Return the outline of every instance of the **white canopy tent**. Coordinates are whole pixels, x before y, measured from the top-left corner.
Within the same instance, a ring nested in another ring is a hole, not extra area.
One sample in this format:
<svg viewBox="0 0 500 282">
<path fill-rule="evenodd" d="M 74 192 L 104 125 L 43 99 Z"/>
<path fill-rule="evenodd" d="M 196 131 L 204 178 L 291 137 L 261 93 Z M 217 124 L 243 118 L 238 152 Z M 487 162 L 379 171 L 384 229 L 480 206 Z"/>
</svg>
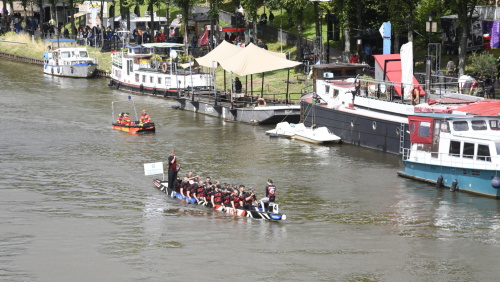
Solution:
<svg viewBox="0 0 500 282">
<path fill-rule="evenodd" d="M 213 68 L 218 66 L 219 61 L 223 60 L 228 57 L 232 57 L 235 53 L 236 54 L 244 49 L 237 46 L 226 41 L 222 41 L 219 45 L 210 52 L 204 56 L 196 59 L 199 65 L 206 67 Z"/>
<path fill-rule="evenodd" d="M 250 43 L 250 44 L 237 53 L 232 56 L 227 56 L 222 60 L 218 62 L 224 70 L 230 71 L 240 76 L 248 75 L 295 67 L 301 64 L 300 62 L 287 60 L 284 53 L 278 53 L 269 51 Z"/>
</svg>

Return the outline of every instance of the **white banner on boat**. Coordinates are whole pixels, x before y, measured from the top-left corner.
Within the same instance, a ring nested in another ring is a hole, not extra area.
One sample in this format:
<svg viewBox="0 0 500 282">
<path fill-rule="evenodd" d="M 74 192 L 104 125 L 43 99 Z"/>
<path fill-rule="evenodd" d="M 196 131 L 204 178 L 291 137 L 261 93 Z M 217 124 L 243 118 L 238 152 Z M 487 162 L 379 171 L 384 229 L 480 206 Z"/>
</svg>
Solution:
<svg viewBox="0 0 500 282">
<path fill-rule="evenodd" d="M 412 42 L 408 42 L 401 47 L 400 55 L 401 59 L 402 78 L 401 82 L 404 88 L 404 93 L 403 95 L 404 99 L 408 99 L 410 95 L 410 92 L 413 88 L 413 46 Z"/>
<path fill-rule="evenodd" d="M 163 167 L 163 163 L 161 162 L 158 162 L 154 163 L 148 163 L 144 164 L 144 169 L 145 175 L 163 174 L 164 172 Z"/>
</svg>

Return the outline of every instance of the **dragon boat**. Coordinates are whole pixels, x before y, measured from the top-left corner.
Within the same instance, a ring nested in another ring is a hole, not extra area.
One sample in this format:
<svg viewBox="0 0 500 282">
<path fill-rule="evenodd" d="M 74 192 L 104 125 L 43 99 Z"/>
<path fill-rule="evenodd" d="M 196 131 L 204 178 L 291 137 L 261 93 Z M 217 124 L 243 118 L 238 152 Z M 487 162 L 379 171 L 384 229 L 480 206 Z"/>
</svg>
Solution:
<svg viewBox="0 0 500 282">
<path fill-rule="evenodd" d="M 194 198 L 184 197 L 179 193 L 173 189 L 168 187 L 168 182 L 158 179 L 154 179 L 153 182 L 154 186 L 167 194 L 171 197 L 180 201 L 190 204 L 195 204 L 229 214 L 239 216 L 272 221 L 280 221 L 286 219 L 286 215 L 279 213 L 279 208 L 278 204 L 273 203 L 269 203 L 269 206 L 264 211 L 261 207 L 255 206 L 251 209 L 235 209 L 230 207 L 226 207 L 222 205 L 218 205 L 212 206 L 212 204 L 208 202 L 199 202 Z"/>
</svg>

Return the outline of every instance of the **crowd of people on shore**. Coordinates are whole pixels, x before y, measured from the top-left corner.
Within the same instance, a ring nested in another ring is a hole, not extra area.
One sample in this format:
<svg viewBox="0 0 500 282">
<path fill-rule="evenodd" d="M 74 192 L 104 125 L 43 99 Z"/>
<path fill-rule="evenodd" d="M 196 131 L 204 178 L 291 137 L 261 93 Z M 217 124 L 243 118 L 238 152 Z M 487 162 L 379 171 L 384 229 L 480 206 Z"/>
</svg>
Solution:
<svg viewBox="0 0 500 282">
<path fill-rule="evenodd" d="M 247 187 L 243 184 L 231 183 L 222 183 L 218 180 L 212 181 L 211 177 L 204 177 L 196 175 L 190 170 L 185 177 L 178 177 L 178 173 L 181 167 L 177 160 L 176 152 L 172 150 L 168 160 L 168 187 L 174 187 L 173 190 L 180 194 L 185 202 L 190 203 L 195 199 L 197 203 L 212 207 L 221 206 L 225 208 L 252 210 L 261 209 L 267 210 L 270 203 L 274 203 L 276 195 L 276 187 L 273 183 L 273 179 L 268 179 L 265 188 L 265 197 L 258 200 L 253 187 Z"/>
</svg>

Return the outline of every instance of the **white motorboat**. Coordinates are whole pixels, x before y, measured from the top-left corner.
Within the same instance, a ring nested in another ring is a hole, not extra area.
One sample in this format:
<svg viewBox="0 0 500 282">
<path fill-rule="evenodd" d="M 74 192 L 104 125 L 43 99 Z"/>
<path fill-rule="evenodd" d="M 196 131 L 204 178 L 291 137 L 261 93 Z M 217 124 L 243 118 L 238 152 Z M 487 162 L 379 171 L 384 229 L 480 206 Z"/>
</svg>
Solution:
<svg viewBox="0 0 500 282">
<path fill-rule="evenodd" d="M 291 139 L 294 139 L 304 141 L 317 144 L 338 143 L 341 141 L 341 138 L 334 134 L 329 131 L 327 127 L 307 127 L 302 123 L 298 123 L 300 124 L 295 125 L 295 129 L 294 134 Z"/>
<path fill-rule="evenodd" d="M 86 48 L 82 47 L 70 46 L 75 45 L 76 41 L 73 39 L 47 39 L 46 42 L 50 42 L 48 49 L 44 54 L 44 73 L 57 76 L 81 78 L 86 78 L 91 77 L 94 75 L 98 65 L 97 63 L 97 59 L 90 57 Z M 62 45 L 64 47 L 55 47 Z"/>
<path fill-rule="evenodd" d="M 297 124 L 287 122 L 285 121 L 286 122 L 281 122 L 277 124 L 275 128 L 270 130 L 267 130 L 266 133 L 272 137 L 282 137 L 291 138 L 295 133 L 295 125 Z"/>
</svg>

